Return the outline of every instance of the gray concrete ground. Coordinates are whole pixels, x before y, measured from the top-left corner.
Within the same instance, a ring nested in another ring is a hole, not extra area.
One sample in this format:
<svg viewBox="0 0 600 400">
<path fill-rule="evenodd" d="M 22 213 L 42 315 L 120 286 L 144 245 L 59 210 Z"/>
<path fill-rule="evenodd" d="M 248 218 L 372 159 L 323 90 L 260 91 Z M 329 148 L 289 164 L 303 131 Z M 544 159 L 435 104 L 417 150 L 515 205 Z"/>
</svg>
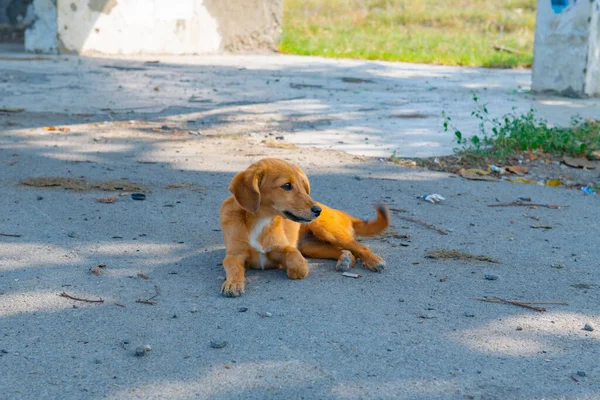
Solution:
<svg viewBox="0 0 600 400">
<path fill-rule="evenodd" d="M 511 98 L 521 105 L 537 100 L 522 94 L 507 94 L 492 83 L 528 81 L 528 71 L 490 71 L 284 58 L 220 58 L 146 65 L 138 61 L 56 59 L 0 62 L 3 81 L 1 107 L 24 107 L 27 111 L 0 115 L 0 297 L 0 398 L 195 398 L 354 399 L 365 398 L 436 399 L 594 399 L 600 398 L 599 332 L 582 330 L 586 322 L 600 327 L 597 222 L 599 218 L 598 198 L 577 191 L 529 185 L 467 181 L 451 175 L 404 168 L 376 160 L 318 148 L 275 148 L 259 141 L 269 133 L 303 140 L 316 130 L 324 146 L 329 139 L 319 133 L 337 131 L 348 141 L 365 131 L 401 148 L 403 142 L 386 134 L 394 121 L 398 130 L 420 121 L 426 140 L 447 147 L 433 120 L 447 106 L 452 112 L 468 114 L 469 81 L 488 87 L 486 101 L 500 105 L 496 97 Z M 364 241 L 389 263 L 382 274 L 358 268 L 360 279 L 343 278 L 334 268 L 334 261 L 312 260 L 308 278 L 291 282 L 282 271 L 248 271 L 246 295 L 234 299 L 221 297 L 223 245 L 217 214 L 233 173 L 266 156 L 282 157 L 301 165 L 310 176 L 314 199 L 362 217 L 375 215 L 371 203 L 385 201 L 394 209 L 392 234 Z M 132 201 L 130 193 L 23 186 L 23 179 L 46 176 L 78 178 L 94 183 L 120 178 L 147 188 L 146 201 Z M 492 257 L 500 262 L 427 259 L 429 250 L 450 249 Z M 544 305 L 546 313 L 511 305 L 476 301 L 483 296 L 525 301 L 568 303 Z M 563 208 L 491 207 L 487 205 L 514 201 L 521 197 Z M 578 110 L 589 112 L 597 100 L 560 100 Z M 437 207 L 416 197 L 435 191 L 448 199 Z M 377 119 L 407 109 L 433 117 Z M 414 217 L 446 230 L 447 236 L 403 218 Z M 381 148 L 356 140 L 355 152 L 381 152 Z M 103 299 L 104 303 L 85 303 L 58 296 L 63 292 L 82 299 Z M 317 88 L 292 88 L 290 84 L 340 87 L 338 92 Z M 135 357 L 135 348 L 147 344 L 153 349 L 143 357 Z M 373 108 L 374 117 L 356 117 L 357 108 Z M 424 77 L 429 71 L 452 71 L 447 78 Z M 342 82 L 341 77 L 372 79 L 375 83 Z M 69 132 L 43 130 L 48 125 L 71 128 Z M 549 116 L 559 99 L 545 100 Z M 210 341 L 227 341 L 225 348 L 211 348 Z M 140 68 L 144 70 L 116 70 L 102 65 Z M 113 204 L 98 203 L 97 198 L 116 197 Z M 106 263 L 98 277 L 88 269 Z M 437 90 L 418 89 L 434 82 Z M 254 132 L 253 136 L 219 136 Z M 363 91 L 368 84 L 380 89 Z M 542 224 L 553 229 L 533 229 Z"/>
<path fill-rule="evenodd" d="M 563 126 L 575 115 L 600 119 L 600 99 L 572 99 L 528 94 L 531 78 L 531 70 L 500 70 L 431 66 L 410 64 L 272 56 L 227 56 L 118 59 L 85 59 L 58 57 L 21 61 L 0 58 L 0 68 L 3 72 L 3 84 L 0 88 L 0 107 L 23 107 L 29 112 L 39 114 L 50 112 L 77 118 L 77 114 L 92 114 L 100 120 L 129 120 L 131 112 L 144 112 L 147 118 L 154 116 L 184 123 L 189 120 L 201 120 L 203 125 L 195 128 L 210 133 L 264 134 L 285 135 L 286 139 L 297 144 L 335 149 L 361 155 L 388 157 L 394 151 L 405 157 L 447 155 L 453 153 L 453 134 L 443 132 L 441 115 L 444 110 L 466 135 L 475 133 L 479 121 L 471 117 L 473 91 L 477 92 L 482 103 L 486 103 L 492 116 L 500 117 L 514 108 L 523 113 L 534 107 L 540 116 Z"/>
</svg>

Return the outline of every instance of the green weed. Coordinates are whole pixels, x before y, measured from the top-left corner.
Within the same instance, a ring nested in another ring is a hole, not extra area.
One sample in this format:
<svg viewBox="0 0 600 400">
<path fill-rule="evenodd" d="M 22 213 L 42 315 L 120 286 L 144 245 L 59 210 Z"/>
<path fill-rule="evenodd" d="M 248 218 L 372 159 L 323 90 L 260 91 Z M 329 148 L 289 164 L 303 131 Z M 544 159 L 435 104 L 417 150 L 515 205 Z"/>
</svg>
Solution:
<svg viewBox="0 0 600 400">
<path fill-rule="evenodd" d="M 511 156 L 524 151 L 530 151 L 558 156 L 570 156 L 574 157 L 589 156 L 600 149 L 600 121 L 584 120 L 579 117 L 573 118 L 569 127 L 555 127 L 550 125 L 544 120 L 536 116 L 535 111 L 531 108 L 527 113 L 519 114 L 515 110 L 501 118 L 491 118 L 486 105 L 479 102 L 478 96 L 474 93 L 473 98 L 476 105 L 471 115 L 478 120 L 478 134 L 467 138 L 453 123 L 451 117 L 444 112 L 442 114 L 444 131 L 453 133 L 455 141 L 459 146 L 454 152 L 473 159 L 491 158 L 502 162 Z"/>
</svg>

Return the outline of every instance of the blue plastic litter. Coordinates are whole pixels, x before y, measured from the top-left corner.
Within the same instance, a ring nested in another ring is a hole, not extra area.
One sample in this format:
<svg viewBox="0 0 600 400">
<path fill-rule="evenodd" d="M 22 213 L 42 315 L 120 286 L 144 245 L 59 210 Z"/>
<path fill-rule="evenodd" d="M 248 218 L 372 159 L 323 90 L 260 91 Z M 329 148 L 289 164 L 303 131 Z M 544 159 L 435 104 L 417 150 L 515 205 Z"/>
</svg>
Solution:
<svg viewBox="0 0 600 400">
<path fill-rule="evenodd" d="M 592 189 L 586 186 L 587 187 L 581 187 L 580 191 L 581 190 L 584 193 L 592 195 L 596 194 L 596 192 Z"/>
</svg>

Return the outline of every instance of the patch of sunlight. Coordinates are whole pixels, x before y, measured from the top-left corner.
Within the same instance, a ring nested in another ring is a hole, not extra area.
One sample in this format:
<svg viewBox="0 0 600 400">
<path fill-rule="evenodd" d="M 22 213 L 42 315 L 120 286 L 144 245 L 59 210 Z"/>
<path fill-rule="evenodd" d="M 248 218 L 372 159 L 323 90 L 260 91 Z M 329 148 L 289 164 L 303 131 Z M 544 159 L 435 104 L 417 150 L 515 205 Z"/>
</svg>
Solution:
<svg viewBox="0 0 600 400">
<path fill-rule="evenodd" d="M 73 308 L 73 301 L 63 298 L 59 296 L 60 291 L 31 291 L 27 292 L 4 294 L 0 296 L 0 317 L 4 317 L 27 313 L 44 312 L 54 312 Z M 74 296 L 83 298 L 98 299 L 101 298 L 94 294 L 77 292 L 77 294 L 73 293 Z M 82 306 L 83 303 L 77 305 Z"/>
<path fill-rule="evenodd" d="M 290 361 L 267 361 L 229 364 L 231 368 L 227 369 L 221 364 L 212 368 L 196 378 L 188 378 L 184 380 L 166 381 L 137 386 L 135 392 L 140 398 L 183 398 L 192 393 L 199 398 L 212 398 L 216 396 L 230 398 L 243 398 L 245 393 L 263 388 L 279 387 L 284 384 L 291 387 L 301 387 L 319 380 L 327 379 L 326 372 L 322 370 L 316 365 L 296 360 Z M 131 388 L 110 395 L 108 399 L 119 399 L 131 397 Z"/>
<path fill-rule="evenodd" d="M 529 313 L 506 317 L 501 320 L 495 320 L 479 327 L 458 332 L 453 335 L 454 340 L 474 351 L 485 353 L 493 353 L 516 356 L 538 355 L 543 350 L 555 353 L 564 351 L 564 346 L 552 345 L 552 339 L 559 338 L 567 338 L 576 339 L 581 337 L 585 332 L 581 330 L 587 320 L 597 324 L 600 323 L 600 315 L 588 315 L 580 313 L 556 312 L 548 312 L 543 314 L 533 314 Z M 519 325 L 523 330 L 515 330 Z"/>
<path fill-rule="evenodd" d="M 464 382 L 460 382 L 445 380 L 440 378 L 430 379 L 423 378 L 419 379 L 401 379 L 390 382 L 374 382 L 371 380 L 356 380 L 340 383 L 332 389 L 332 394 L 336 398 L 346 399 L 367 398 L 436 398 L 443 398 L 465 386 Z"/>
<path fill-rule="evenodd" d="M 2 254 L 2 263 L 0 266 L 0 271 L 5 271 L 36 266 L 41 266 L 72 265 L 82 262 L 83 258 L 72 250 L 57 246 L 47 245 L 39 245 L 23 242 L 14 242 L 10 243 L 0 243 L 0 254 Z"/>
<path fill-rule="evenodd" d="M 554 106 L 564 107 L 577 108 L 584 108 L 591 105 L 592 104 L 587 104 L 581 101 L 575 102 L 567 100 L 539 100 L 539 103 L 543 105 Z"/>
<path fill-rule="evenodd" d="M 502 85 L 498 83 L 480 82 L 472 82 L 470 83 L 466 83 L 462 85 L 462 87 L 470 89 L 476 89 L 495 88 L 502 87 Z"/>
</svg>

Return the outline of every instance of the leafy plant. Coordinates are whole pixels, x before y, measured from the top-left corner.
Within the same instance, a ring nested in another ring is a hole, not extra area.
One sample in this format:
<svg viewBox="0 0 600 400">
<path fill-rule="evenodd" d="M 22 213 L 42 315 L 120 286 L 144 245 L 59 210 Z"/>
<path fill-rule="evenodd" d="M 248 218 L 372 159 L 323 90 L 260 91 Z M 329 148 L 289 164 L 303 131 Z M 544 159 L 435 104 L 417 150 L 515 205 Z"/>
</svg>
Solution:
<svg viewBox="0 0 600 400">
<path fill-rule="evenodd" d="M 486 105 L 479 102 L 478 96 L 474 92 L 473 97 L 476 106 L 471 115 L 479 121 L 477 134 L 468 138 L 457 128 L 453 125 L 451 117 L 442 112 L 444 132 L 454 132 L 455 140 L 459 147 L 454 149 L 456 153 L 467 154 L 477 158 L 493 158 L 503 162 L 507 157 L 520 152 L 527 151 L 541 152 L 553 155 L 587 156 L 600 148 L 600 125 L 599 121 L 584 120 L 579 117 L 573 118 L 569 127 L 555 127 L 550 125 L 543 119 L 537 117 L 533 108 L 524 114 L 518 114 L 513 107 L 513 112 L 501 118 L 491 118 Z"/>
</svg>

